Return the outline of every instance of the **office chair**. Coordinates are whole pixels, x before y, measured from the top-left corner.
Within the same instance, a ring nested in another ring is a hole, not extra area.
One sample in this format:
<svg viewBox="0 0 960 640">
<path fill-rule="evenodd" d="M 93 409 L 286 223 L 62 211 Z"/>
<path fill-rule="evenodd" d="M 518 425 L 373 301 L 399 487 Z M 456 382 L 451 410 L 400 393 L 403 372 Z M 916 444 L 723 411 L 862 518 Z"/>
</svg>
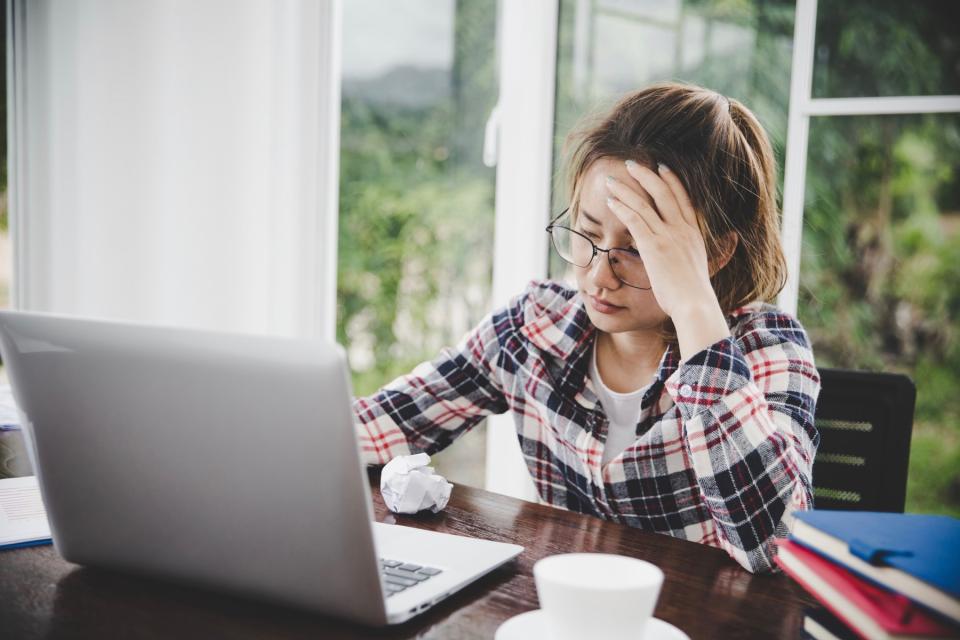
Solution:
<svg viewBox="0 0 960 640">
<path fill-rule="evenodd" d="M 819 509 L 904 512 L 908 465 L 916 392 L 915 384 L 906 375 L 819 368 L 822 386 L 815 412 L 815 424 L 822 438 L 813 464 L 814 508 Z"/>
</svg>

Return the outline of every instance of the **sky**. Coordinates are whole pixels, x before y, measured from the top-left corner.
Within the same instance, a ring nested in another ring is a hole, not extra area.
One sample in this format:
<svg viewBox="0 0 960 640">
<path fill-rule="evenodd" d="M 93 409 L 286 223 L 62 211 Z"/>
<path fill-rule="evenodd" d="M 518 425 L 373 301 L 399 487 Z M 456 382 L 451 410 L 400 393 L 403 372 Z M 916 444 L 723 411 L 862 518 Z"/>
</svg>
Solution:
<svg viewBox="0 0 960 640">
<path fill-rule="evenodd" d="M 446 69 L 452 66 L 454 6 L 453 0 L 391 0 L 387 3 L 380 0 L 350 0 L 343 3 L 343 72 L 346 79 L 364 79 L 378 76 L 396 65 L 407 65 Z"/>
</svg>

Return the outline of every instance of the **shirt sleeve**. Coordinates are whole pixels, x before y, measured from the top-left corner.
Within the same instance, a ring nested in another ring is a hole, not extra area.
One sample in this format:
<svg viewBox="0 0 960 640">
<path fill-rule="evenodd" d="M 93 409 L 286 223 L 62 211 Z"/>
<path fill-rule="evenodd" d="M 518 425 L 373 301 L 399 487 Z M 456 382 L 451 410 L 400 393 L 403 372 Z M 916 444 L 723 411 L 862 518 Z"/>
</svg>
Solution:
<svg viewBox="0 0 960 640">
<path fill-rule="evenodd" d="M 503 413 L 509 408 L 499 379 L 502 337 L 511 325 L 512 307 L 488 316 L 463 338 L 457 348 L 446 348 L 433 360 L 420 364 L 409 374 L 399 377 L 371 396 L 354 400 L 353 407 L 362 458 L 368 464 L 385 464 L 395 456 L 424 452 L 432 454 L 443 449 L 490 414 Z"/>
<path fill-rule="evenodd" d="M 821 384 L 807 335 L 797 321 L 782 313 L 767 312 L 748 319 L 734 337 L 725 338 L 688 359 L 664 384 L 681 413 L 685 443 L 706 505 L 715 524 L 721 547 L 746 569 L 754 573 L 774 569 L 775 539 L 789 534 L 794 512 L 812 508 L 812 465 L 820 438 L 814 425 L 814 411 Z"/>
</svg>

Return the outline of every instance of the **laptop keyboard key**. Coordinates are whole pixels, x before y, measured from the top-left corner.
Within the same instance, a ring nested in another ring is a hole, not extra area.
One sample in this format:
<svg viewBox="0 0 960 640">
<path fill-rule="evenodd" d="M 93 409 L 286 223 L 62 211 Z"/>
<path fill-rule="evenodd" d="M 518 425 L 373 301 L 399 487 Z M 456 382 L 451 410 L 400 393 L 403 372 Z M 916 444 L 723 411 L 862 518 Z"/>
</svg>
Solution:
<svg viewBox="0 0 960 640">
<path fill-rule="evenodd" d="M 407 579 L 411 579 L 419 582 L 427 579 L 431 576 L 422 575 L 412 572 L 401 571 L 397 569 L 383 568 L 382 573 L 387 576 L 395 576 Z"/>
<path fill-rule="evenodd" d="M 380 563 L 380 569 L 387 598 L 419 584 L 442 572 L 441 570 L 416 564 L 381 558 Z"/>
</svg>

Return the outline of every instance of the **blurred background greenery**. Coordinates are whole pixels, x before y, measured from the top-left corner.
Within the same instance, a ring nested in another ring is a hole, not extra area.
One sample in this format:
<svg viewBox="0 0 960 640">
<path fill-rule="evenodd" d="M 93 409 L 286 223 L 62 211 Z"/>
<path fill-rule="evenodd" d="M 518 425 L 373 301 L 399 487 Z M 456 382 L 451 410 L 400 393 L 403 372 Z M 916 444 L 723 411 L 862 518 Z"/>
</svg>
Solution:
<svg viewBox="0 0 960 640">
<path fill-rule="evenodd" d="M 495 174 L 480 162 L 483 127 L 496 99 L 495 2 L 470 0 L 438 2 L 404 0 L 404 20 L 381 30 L 359 17 L 374 9 L 367 1 L 345 3 L 338 338 L 350 347 L 356 393 L 365 395 L 455 341 L 488 310 Z M 812 337 L 818 365 L 906 373 L 917 382 L 918 396 L 910 463 L 907 511 L 960 514 L 960 178 L 960 114 L 813 118 L 810 127 L 799 315 Z M 782 171 L 785 149 L 795 2 L 748 0 L 601 1 L 561 0 L 557 68 L 555 166 L 558 170 L 563 137 L 582 117 L 605 107 L 623 93 L 666 78 L 695 82 L 739 99 L 755 111 L 771 135 Z M 820 1 L 817 11 L 814 98 L 960 94 L 960 40 L 957 2 Z M 473 434 L 438 456 L 440 469 L 456 482 L 483 484 L 483 439 Z M 362 65 L 372 41 L 385 53 L 375 73 Z M 443 42 L 443 48 L 426 55 L 424 41 Z"/>
</svg>

